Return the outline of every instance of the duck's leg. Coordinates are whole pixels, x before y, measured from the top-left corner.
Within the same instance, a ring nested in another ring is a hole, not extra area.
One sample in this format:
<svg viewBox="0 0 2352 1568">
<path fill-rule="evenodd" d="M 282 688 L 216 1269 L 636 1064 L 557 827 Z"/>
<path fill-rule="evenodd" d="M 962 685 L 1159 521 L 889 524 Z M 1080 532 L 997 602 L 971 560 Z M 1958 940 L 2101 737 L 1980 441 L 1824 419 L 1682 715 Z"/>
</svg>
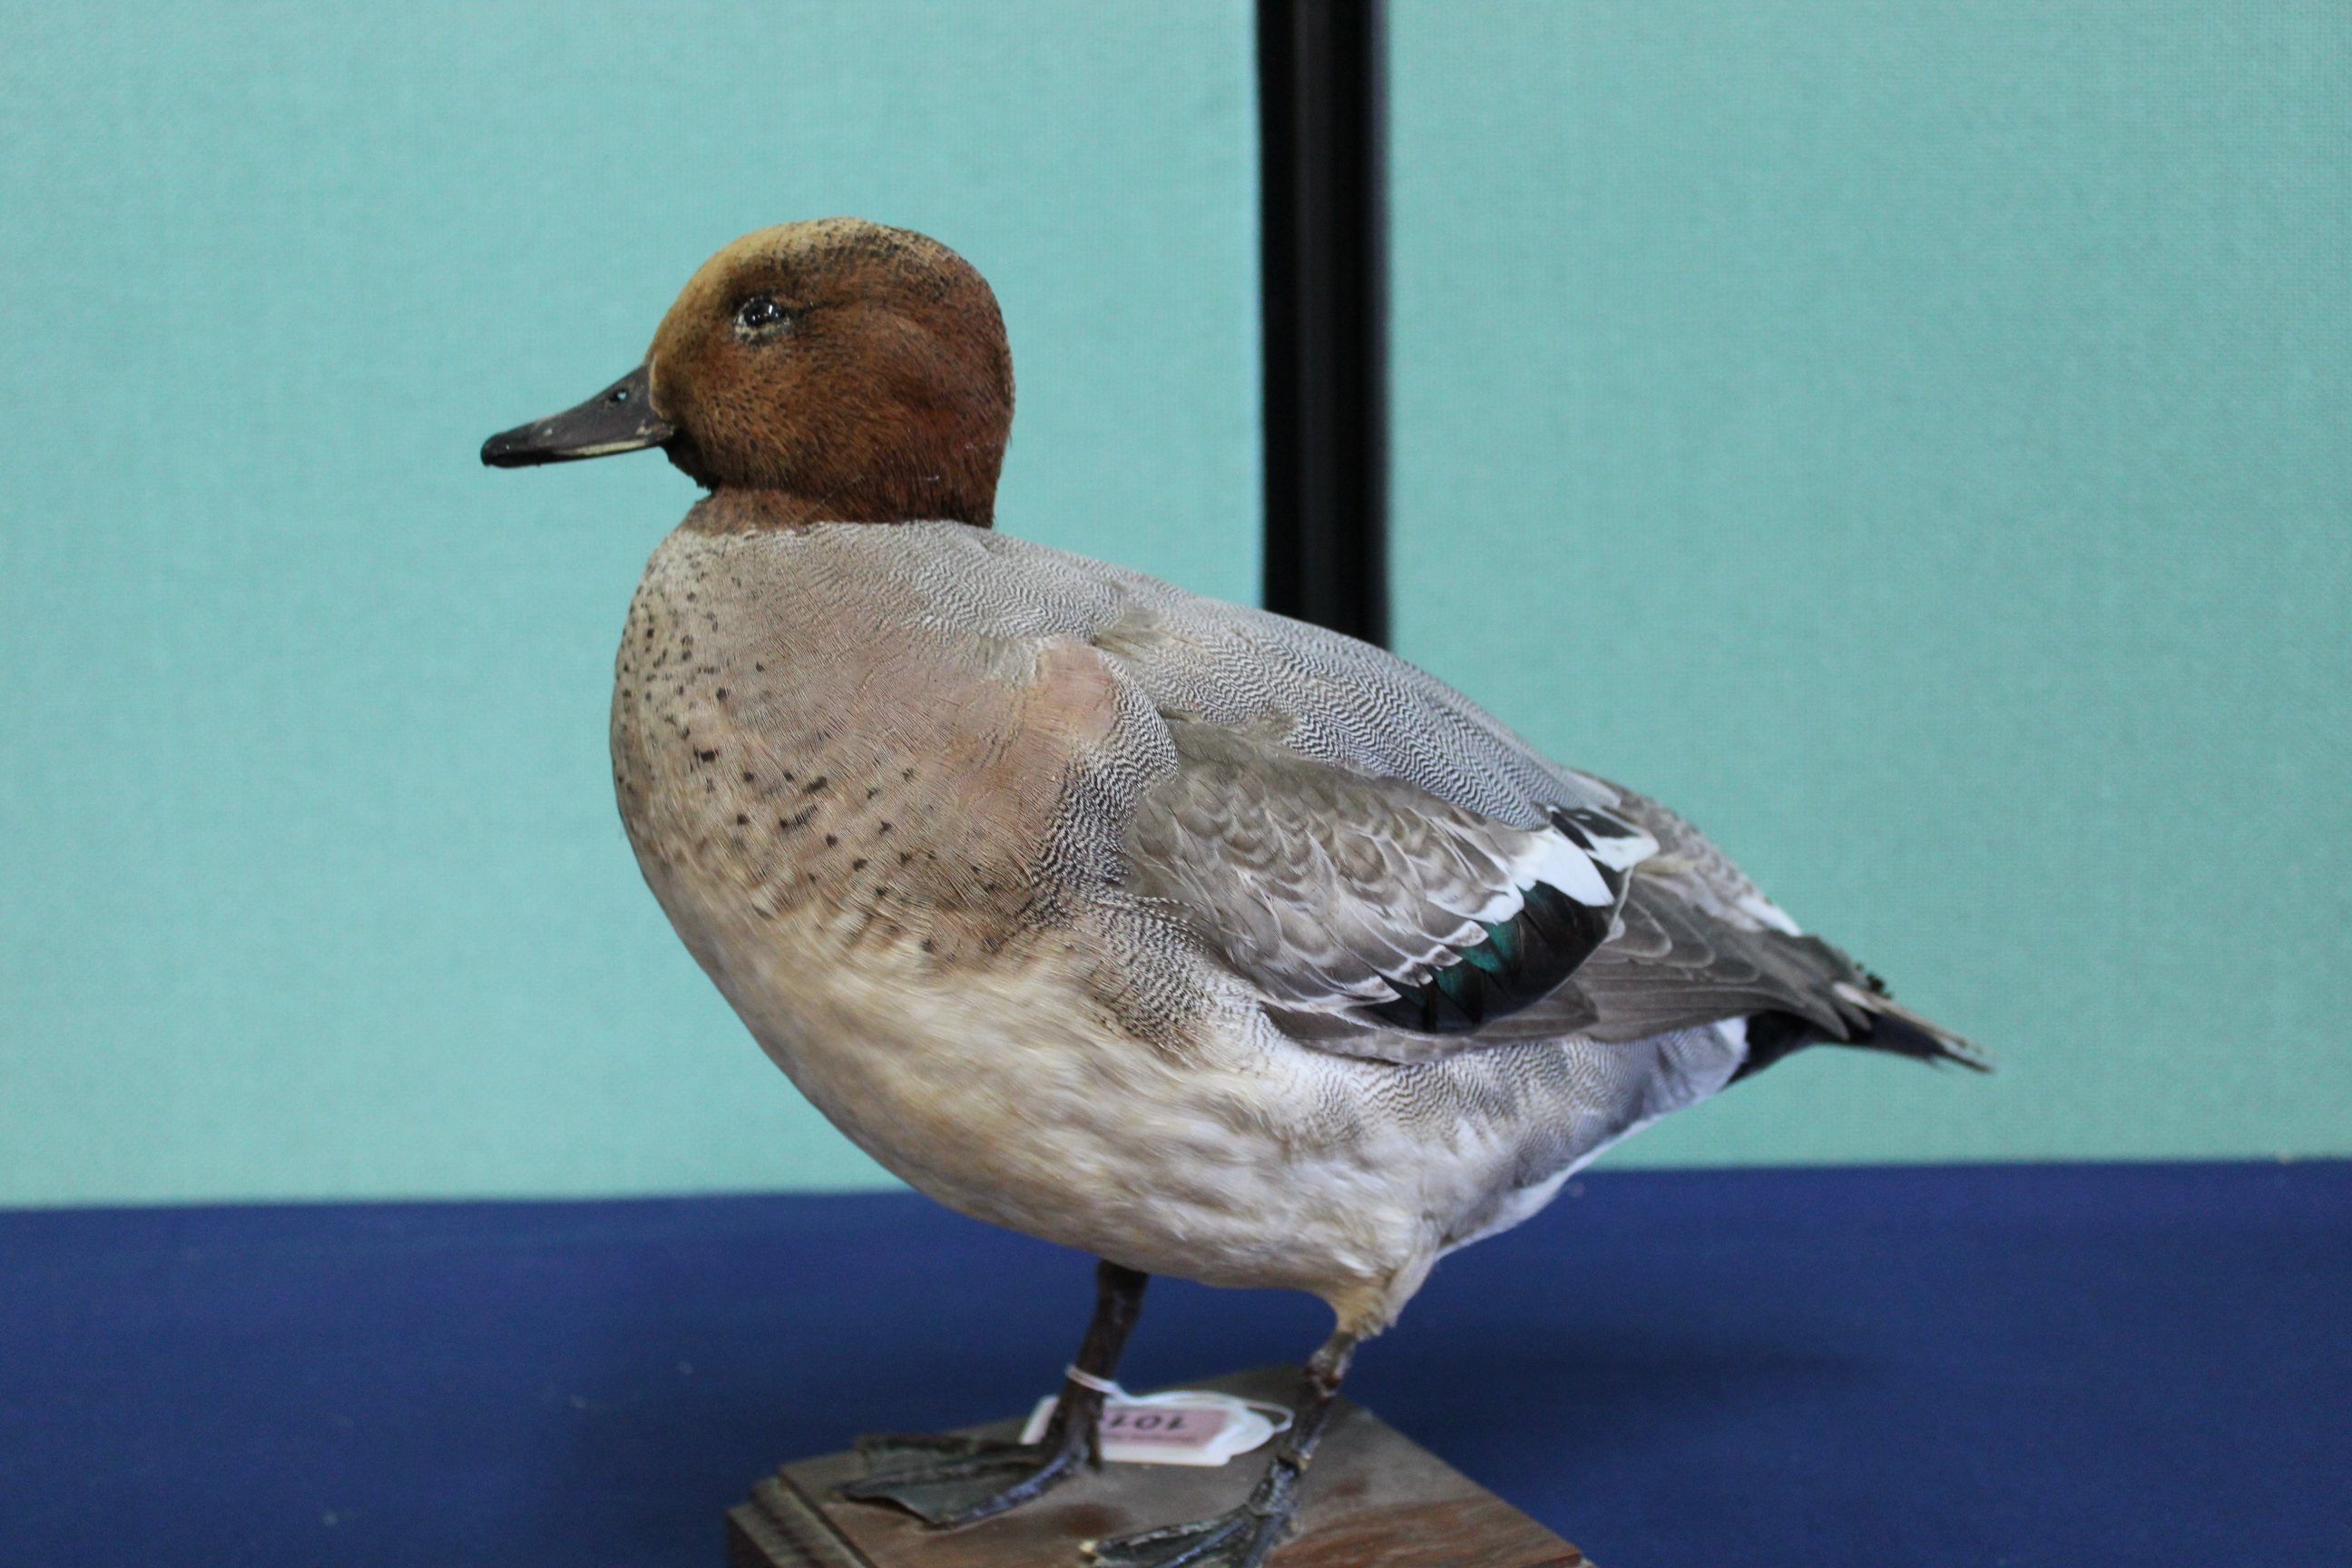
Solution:
<svg viewBox="0 0 2352 1568">
<path fill-rule="evenodd" d="M 1087 1550 L 1097 1568 L 1259 1568 L 1288 1532 L 1301 1486 L 1353 1353 L 1356 1339 L 1347 1332 L 1335 1332 L 1307 1363 L 1291 1426 L 1284 1435 L 1265 1476 L 1244 1504 L 1221 1516 L 1093 1543 Z"/>
<path fill-rule="evenodd" d="M 868 1475 L 836 1489 L 845 1498 L 896 1504 L 937 1528 L 972 1523 L 1027 1501 L 1076 1473 L 1080 1464 L 1099 1465 L 1098 1420 L 1105 1396 L 1098 1389 L 1066 1379 L 1047 1428 L 1035 1444 L 1011 1443 L 948 1435 L 873 1436 L 860 1438 L 856 1446 L 868 1465 Z M 1097 1266 L 1097 1305 L 1073 1366 L 1095 1379 L 1110 1380 L 1139 1312 L 1149 1275 L 1104 1261 Z"/>
</svg>

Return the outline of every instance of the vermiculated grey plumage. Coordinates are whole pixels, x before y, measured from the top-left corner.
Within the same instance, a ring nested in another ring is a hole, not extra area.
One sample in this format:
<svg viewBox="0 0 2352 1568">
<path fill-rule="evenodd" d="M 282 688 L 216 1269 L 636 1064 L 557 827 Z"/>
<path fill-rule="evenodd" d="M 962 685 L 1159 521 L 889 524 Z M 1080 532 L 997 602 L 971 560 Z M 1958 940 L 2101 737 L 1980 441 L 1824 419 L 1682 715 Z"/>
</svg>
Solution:
<svg viewBox="0 0 2352 1568">
<path fill-rule="evenodd" d="M 1139 574 L 959 523 L 733 529 L 722 495 L 662 546 L 638 594 L 614 701 L 614 757 L 625 822 L 671 918 L 777 1060 L 831 1117 L 889 1167 L 951 1205 L 1148 1271 L 1317 1290 L 1363 1331 L 1386 1322 L 1441 1251 L 1532 1214 L 1567 1172 L 1652 1118 L 1717 1091 L 1748 1062 L 1746 1018 L 1790 1019 L 1811 1037 L 1868 1043 L 1874 1018 L 1903 1017 L 1842 954 L 1796 928 L 1689 825 L 1650 800 L 1543 759 L 1473 703 L 1380 649 L 1261 612 L 1202 599 Z M 1546 944 L 1534 983 L 1500 949 L 1532 931 Z M 1965 1057 L 1962 1044 L 1916 1019 L 1937 1052 Z M 1439 991 L 1463 1016 L 1432 1018 Z"/>
<path fill-rule="evenodd" d="M 1320 834 L 1322 855 L 1260 856 L 1199 815 L 1190 841 L 1155 823 L 1137 887 L 1165 892 L 1179 866 L 1230 950 L 1262 955 L 1252 973 L 1276 1005 L 1376 997 L 1366 982 L 1455 956 L 1480 935 L 1456 918 L 1506 876 L 1494 843 L 1506 830 L 1541 831 L 1552 808 L 1592 810 L 1629 822 L 1654 838 L 1658 852 L 1635 864 L 1618 932 L 1584 964 L 1567 991 L 1447 1048 L 1573 1034 L 1616 1042 L 1768 1010 L 1795 1014 L 1837 1041 L 1866 1035 L 1869 1016 L 1887 1009 L 1861 971 L 1829 944 L 1801 934 L 1713 844 L 1662 804 L 1546 760 L 1473 702 L 1391 654 L 1321 628 L 1183 593 L 1155 579 L 998 534 L 971 531 L 935 590 L 1003 635 L 1083 635 L 1151 699 L 1179 752 L 1176 794 L 1208 795 L 1244 766 L 1259 769 L 1273 794 L 1296 793 L 1296 834 Z M 1355 837 L 1354 856 L 1389 861 L 1383 895 L 1339 899 L 1331 841 Z M 1443 829 L 1381 806 L 1402 782 L 1454 809 Z M 1330 764 L 1346 782 L 1314 784 L 1298 759 Z M 1319 963 L 1334 966 L 1321 996 L 1299 979 Z M 1272 932 L 1235 934 L 1253 920 L 1280 925 L 1294 947 Z M 1422 885 L 1451 878 L 1443 893 L 1423 900 Z M 1394 1059 L 1418 1059 L 1429 1047 L 1403 1046 Z M 1969 1054 L 1962 1041 L 1937 1034 L 1956 1056 Z M 1368 903 L 1386 918 L 1369 931 Z"/>
</svg>

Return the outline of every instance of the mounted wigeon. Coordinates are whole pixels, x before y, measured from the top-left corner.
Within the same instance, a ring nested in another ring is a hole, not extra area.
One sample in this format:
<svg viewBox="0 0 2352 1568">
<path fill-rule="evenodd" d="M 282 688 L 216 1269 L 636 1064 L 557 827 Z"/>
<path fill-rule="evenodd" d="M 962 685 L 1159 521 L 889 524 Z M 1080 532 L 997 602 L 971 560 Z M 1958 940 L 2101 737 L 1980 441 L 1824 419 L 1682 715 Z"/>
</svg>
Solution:
<svg viewBox="0 0 2352 1568">
<path fill-rule="evenodd" d="M 688 946 L 778 1066 L 851 1140 L 911 1184 L 958 1211 L 1098 1256 L 1101 1296 L 1052 1426 L 1037 1445 L 885 1438 L 849 1492 L 948 1526 L 982 1519 L 1044 1492 L 1095 1456 L 1098 1409 L 1150 1274 L 1314 1292 L 1338 1324 L 1307 1365 L 1296 1419 L 1247 1504 L 1213 1521 L 1094 1544 L 1103 1564 L 1256 1568 L 1281 1536 L 1353 1347 L 1391 1324 L 1441 1256 L 1528 1219 L 1605 1147 L 1809 1044 L 1829 1042 L 1979 1066 L 1972 1047 L 1892 1002 L 1875 979 L 1789 918 L 1686 822 L 1651 800 L 1545 759 L 1466 699 L 1376 647 L 991 531 L 1014 397 L 1010 355 L 993 294 L 970 264 L 926 237 L 853 219 L 765 228 L 725 247 L 688 282 L 639 368 L 583 405 L 490 439 L 483 460 L 515 467 L 657 447 L 709 491 L 655 552 L 634 600 L 617 661 L 610 740 L 619 808 L 646 879 Z"/>
</svg>

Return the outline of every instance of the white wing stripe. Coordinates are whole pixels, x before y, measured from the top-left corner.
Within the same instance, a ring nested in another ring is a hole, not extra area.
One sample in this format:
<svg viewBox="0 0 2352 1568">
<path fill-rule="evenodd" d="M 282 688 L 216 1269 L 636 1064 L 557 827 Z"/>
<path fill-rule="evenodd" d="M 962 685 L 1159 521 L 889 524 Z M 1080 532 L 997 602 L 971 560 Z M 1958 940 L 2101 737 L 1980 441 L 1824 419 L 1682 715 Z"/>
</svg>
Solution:
<svg viewBox="0 0 2352 1568">
<path fill-rule="evenodd" d="M 1538 836 L 1539 858 L 1530 866 L 1524 863 L 1513 868 L 1518 878 L 1543 882 L 1583 904 L 1595 907 L 1612 907 L 1617 899 L 1593 863 L 1593 858 L 1557 831 L 1548 830 Z"/>
</svg>

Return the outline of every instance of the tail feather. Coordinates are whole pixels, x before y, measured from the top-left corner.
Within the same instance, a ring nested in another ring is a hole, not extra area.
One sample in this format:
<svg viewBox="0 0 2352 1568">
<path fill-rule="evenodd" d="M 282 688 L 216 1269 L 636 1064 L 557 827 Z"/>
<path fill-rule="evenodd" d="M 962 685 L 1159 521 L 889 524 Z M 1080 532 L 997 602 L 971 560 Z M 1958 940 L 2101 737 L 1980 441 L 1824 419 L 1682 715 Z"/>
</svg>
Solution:
<svg viewBox="0 0 2352 1568">
<path fill-rule="evenodd" d="M 1892 999 L 1881 994 L 1871 996 L 1864 1005 L 1868 1015 L 1869 1034 L 1848 1043 L 1931 1061 L 1950 1061 L 1981 1073 L 1993 1071 L 1993 1058 L 1985 1048 L 1895 1003 Z"/>
<path fill-rule="evenodd" d="M 1840 983 L 1835 988 L 1840 997 L 1862 1015 L 1860 1024 L 1848 1037 L 1840 1038 L 1811 1020 L 1786 1012 L 1762 1012 L 1746 1018 L 1748 1056 L 1730 1081 L 1745 1078 L 1810 1045 L 1827 1044 L 1877 1050 L 1930 1062 L 1952 1062 L 1979 1072 L 1993 1071 L 1993 1058 L 1984 1048 L 1892 1001 L 1874 976 L 1864 975 L 1871 987 L 1868 991 Z"/>
</svg>

